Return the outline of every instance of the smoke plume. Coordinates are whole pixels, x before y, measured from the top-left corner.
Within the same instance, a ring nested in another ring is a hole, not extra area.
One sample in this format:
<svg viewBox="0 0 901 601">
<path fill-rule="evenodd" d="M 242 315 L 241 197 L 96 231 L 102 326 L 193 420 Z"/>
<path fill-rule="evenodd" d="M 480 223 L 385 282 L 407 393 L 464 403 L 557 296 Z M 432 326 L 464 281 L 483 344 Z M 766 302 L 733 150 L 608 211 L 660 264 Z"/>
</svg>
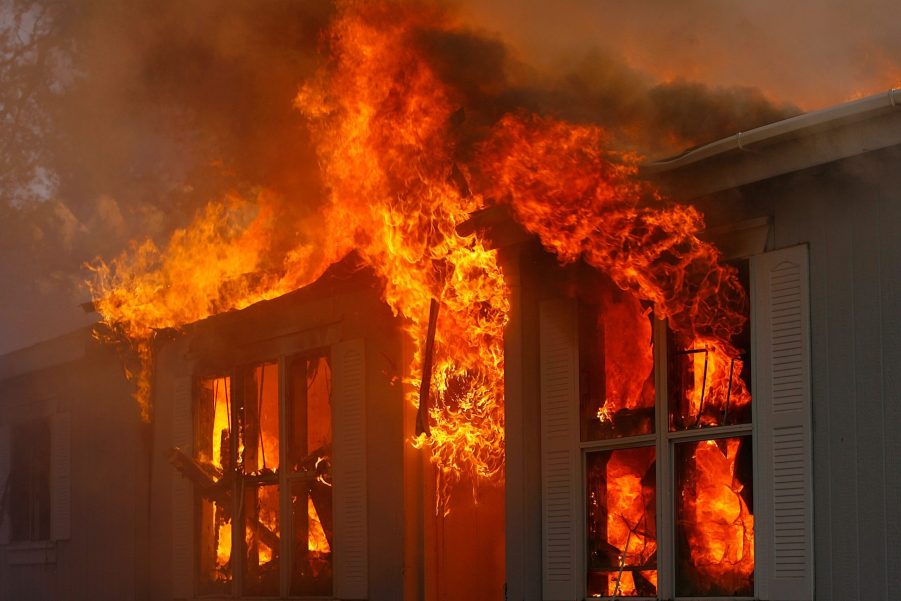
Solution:
<svg viewBox="0 0 901 601">
<path fill-rule="evenodd" d="M 203 2 L 152 1 L 55 3 L 48 0 L 0 0 L 0 48 L 4 57 L 0 84 L 0 168 L 0 352 L 9 351 L 90 322 L 78 305 L 88 299 L 83 265 L 98 256 L 115 257 L 133 242 L 149 238 L 161 245 L 209 202 L 233 193 L 253 200 L 261 189 L 278 200 L 279 221 L 297 224 L 317 210 L 324 196 L 306 119 L 292 104 L 298 89 L 322 63 L 320 36 L 336 12 L 329 1 Z M 448 8 L 458 23 L 452 30 L 422 30 L 418 42 L 435 72 L 455 93 L 458 152 L 465 161 L 503 115 L 522 109 L 579 123 L 604 125 L 620 147 L 657 158 L 812 108 L 891 86 L 899 74 L 891 57 L 899 56 L 901 42 L 889 31 L 900 9 L 882 0 L 857 3 L 852 11 L 835 1 L 786 5 L 769 0 L 739 5 L 697 1 L 672 5 L 582 1 L 477 3 L 469 0 Z M 301 232 L 281 231 L 285 247 Z"/>
</svg>

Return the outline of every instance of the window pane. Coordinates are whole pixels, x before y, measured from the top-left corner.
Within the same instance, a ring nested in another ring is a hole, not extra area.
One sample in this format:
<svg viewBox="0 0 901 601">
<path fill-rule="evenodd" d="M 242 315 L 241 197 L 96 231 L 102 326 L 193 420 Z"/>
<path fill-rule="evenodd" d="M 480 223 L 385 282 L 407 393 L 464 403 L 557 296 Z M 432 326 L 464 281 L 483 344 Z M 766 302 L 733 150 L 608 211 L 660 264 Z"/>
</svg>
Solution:
<svg viewBox="0 0 901 601">
<path fill-rule="evenodd" d="M 242 459 L 243 473 L 250 475 L 260 475 L 271 474 L 277 471 L 279 466 L 279 385 L 278 364 L 274 362 L 256 366 L 245 372 L 243 387 L 244 394 L 241 413 L 242 421 L 242 428 L 239 432 L 239 454 Z"/>
<path fill-rule="evenodd" d="M 231 517 L 226 510 L 227 505 L 217 503 L 201 496 L 198 522 L 199 562 L 200 571 L 199 580 L 199 590 L 202 594 L 225 593 L 230 591 L 230 584 L 232 580 L 231 559 L 232 532 L 231 523 Z"/>
<path fill-rule="evenodd" d="M 332 591 L 332 546 L 333 538 L 332 487 L 320 479 L 294 479 L 292 483 L 291 501 L 294 531 L 292 541 L 294 563 L 291 582 L 291 595 L 301 595 L 328 596 Z"/>
<path fill-rule="evenodd" d="M 637 448 L 587 453 L 587 491 L 588 596 L 657 596 L 655 451 L 654 447 Z"/>
<path fill-rule="evenodd" d="M 42 419 L 28 422 L 14 427 L 12 438 L 12 461 L 6 498 L 9 502 L 10 536 L 12 542 L 50 540 L 50 493 L 49 484 L 50 462 L 50 429 L 48 420 Z M 0 521 L 4 517 L 0 512 Z M 7 483 L 0 483 L 1 487 Z"/>
<path fill-rule="evenodd" d="M 751 436 L 677 444 L 675 455 L 676 481 L 676 596 L 754 596 L 754 524 L 752 488 L 753 474 Z"/>
<path fill-rule="evenodd" d="M 291 581 L 291 595 L 330 595 L 332 591 L 332 535 L 333 529 L 332 508 L 331 467 L 330 461 L 332 440 L 331 389 L 331 371 L 327 356 L 323 354 L 296 356 L 289 363 L 289 440 L 288 451 L 291 474 L 291 502 L 293 525 L 293 563 Z"/>
<path fill-rule="evenodd" d="M 744 328 L 727 342 L 711 338 L 697 337 L 689 340 L 670 331 L 667 338 L 667 386 L 670 431 L 713 426 L 751 423 L 750 362 L 750 331 L 749 312 L 739 318 L 744 318 Z M 742 285 L 748 290 L 748 276 L 747 261 L 735 262 Z"/>
<path fill-rule="evenodd" d="M 231 409 L 230 395 L 231 377 L 206 378 L 200 381 L 199 396 L 195 404 L 196 422 L 194 452 L 194 458 L 212 482 L 222 483 L 218 486 L 205 487 L 202 495 L 198 493 L 197 533 L 199 560 L 198 590 L 203 594 L 224 593 L 229 591 L 232 578 L 231 557 L 232 534 L 231 513 L 232 480 L 223 481 L 225 474 L 229 472 L 232 464 L 230 431 Z"/>
<path fill-rule="evenodd" d="M 581 438 L 586 441 L 654 433 L 654 360 L 651 311 L 632 295 L 617 288 L 606 279 L 594 279 L 580 303 L 579 328 Z"/>
<path fill-rule="evenodd" d="M 244 566 L 244 593 L 248 595 L 261 596 L 278 596 L 279 589 L 279 487 L 275 485 L 260 486 L 245 484 L 243 499 L 245 537 L 244 542 L 245 559 Z"/>
<path fill-rule="evenodd" d="M 289 363 L 289 387 L 291 399 L 289 403 L 289 443 L 288 447 L 290 472 L 303 472 L 315 468 L 317 462 L 330 456 L 332 439 L 331 390 L 331 372 L 328 358 L 324 355 L 294 357 Z"/>
</svg>

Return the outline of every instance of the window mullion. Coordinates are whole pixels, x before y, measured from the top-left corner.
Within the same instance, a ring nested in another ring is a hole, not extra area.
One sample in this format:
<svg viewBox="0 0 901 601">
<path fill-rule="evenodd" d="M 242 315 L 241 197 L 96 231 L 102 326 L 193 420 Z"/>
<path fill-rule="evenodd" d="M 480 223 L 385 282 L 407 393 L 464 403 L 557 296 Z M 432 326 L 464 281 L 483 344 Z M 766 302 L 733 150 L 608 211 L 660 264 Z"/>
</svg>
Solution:
<svg viewBox="0 0 901 601">
<path fill-rule="evenodd" d="M 672 492 L 674 479 L 672 467 L 670 442 L 668 438 L 667 375 L 666 351 L 667 347 L 667 326 L 665 320 L 655 319 L 653 333 L 654 339 L 655 381 L 656 400 L 655 404 L 656 432 L 657 490 L 657 542 L 658 598 L 671 600 L 674 596 L 674 548 L 673 539 L 674 533 L 673 516 L 674 512 Z"/>
<path fill-rule="evenodd" d="M 752 434 L 753 428 L 751 423 L 726 426 L 716 426 L 669 432 L 666 433 L 668 440 L 674 443 L 685 442 L 692 442 L 747 435 Z"/>
<path fill-rule="evenodd" d="M 657 434 L 642 435 L 620 438 L 580 442 L 581 451 L 588 452 L 599 450 L 610 450 L 632 448 L 642 446 L 650 446 L 657 441 Z"/>
</svg>

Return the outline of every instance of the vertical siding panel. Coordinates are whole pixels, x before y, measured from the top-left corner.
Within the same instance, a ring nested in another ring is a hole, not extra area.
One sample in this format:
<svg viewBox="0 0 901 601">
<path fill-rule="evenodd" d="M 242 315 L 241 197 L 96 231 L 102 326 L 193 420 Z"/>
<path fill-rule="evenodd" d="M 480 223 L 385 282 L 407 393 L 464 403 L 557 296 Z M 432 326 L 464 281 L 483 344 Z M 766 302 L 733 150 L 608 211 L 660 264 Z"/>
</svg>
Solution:
<svg viewBox="0 0 901 601">
<path fill-rule="evenodd" d="M 806 193 L 806 212 L 809 223 L 811 308 L 811 361 L 814 464 L 814 495 L 815 595 L 822 601 L 832 601 L 833 578 L 831 562 L 833 545 L 831 528 L 832 512 L 832 489 L 831 476 L 832 454 L 830 443 L 832 417 L 830 411 L 828 384 L 828 355 L 829 343 L 828 302 L 828 264 L 826 260 L 827 228 L 819 198 Z"/>
<path fill-rule="evenodd" d="M 829 335 L 826 372 L 819 375 L 827 380 L 827 398 L 831 419 L 829 436 L 830 454 L 830 484 L 832 492 L 832 512 L 831 516 L 832 554 L 830 565 L 833 581 L 832 597 L 836 600 L 859 599 L 858 549 L 857 456 L 856 424 L 857 420 L 854 391 L 853 314 L 853 246 L 848 224 L 853 222 L 854 206 L 853 200 L 823 190 L 824 194 L 822 210 L 828 213 L 828 233 L 825 257 L 827 268 L 826 312 Z"/>
<path fill-rule="evenodd" d="M 898 226 L 901 222 L 901 194 L 889 192 L 881 200 L 879 219 L 880 241 L 881 291 L 882 307 L 881 324 L 884 335 L 882 343 L 883 360 L 882 365 L 883 417 L 885 464 L 885 486 L 884 507 L 886 518 L 885 525 L 886 587 L 886 599 L 901 599 L 901 514 L 901 470 L 896 463 L 901 455 L 901 364 L 901 286 L 898 281 L 901 270 L 901 239 L 898 235 Z"/>
<path fill-rule="evenodd" d="M 858 530 L 859 599 L 885 599 L 886 546 L 884 492 L 884 476 L 883 401 L 881 391 L 881 309 L 878 213 L 873 190 L 865 189 L 855 194 L 848 194 L 848 201 L 854 208 L 852 231 L 854 280 L 853 295 L 854 321 L 854 377 L 857 418 L 857 478 L 859 519 Z"/>
<path fill-rule="evenodd" d="M 10 521 L 8 508 L 10 495 L 9 488 L 9 479 L 11 468 L 11 428 L 3 423 L 0 427 L 0 501 L 4 501 L 4 505 L 0 509 L 0 545 L 4 545 L 8 543 L 10 539 Z"/>
</svg>

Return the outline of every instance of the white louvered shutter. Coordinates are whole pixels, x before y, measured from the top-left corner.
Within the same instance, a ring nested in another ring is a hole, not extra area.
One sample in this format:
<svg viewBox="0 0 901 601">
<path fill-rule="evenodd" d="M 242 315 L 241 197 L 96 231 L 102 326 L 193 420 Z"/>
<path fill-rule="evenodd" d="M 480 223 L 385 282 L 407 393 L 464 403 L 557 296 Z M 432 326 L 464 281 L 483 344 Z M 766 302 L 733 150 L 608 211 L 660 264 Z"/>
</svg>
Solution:
<svg viewBox="0 0 901 601">
<path fill-rule="evenodd" d="M 813 597 L 812 482 L 812 457 L 808 254 L 806 246 L 796 246 L 756 256 L 751 258 L 752 294 L 753 358 L 756 444 L 759 480 L 758 484 L 757 559 L 761 578 L 758 583 L 759 598 L 777 601 L 811 601 Z"/>
<path fill-rule="evenodd" d="M 0 508 L 0 544 L 8 544 L 10 537 L 10 515 L 9 508 L 10 500 L 9 479 L 11 468 L 11 430 L 9 426 L 5 425 L 0 425 L 0 501 L 5 501 L 5 505 Z M 4 491 L 6 492 L 4 500 Z"/>
<path fill-rule="evenodd" d="M 362 338 L 338 343 L 332 347 L 332 374 L 333 450 L 332 467 L 333 471 L 334 533 L 335 596 L 342 600 L 367 599 L 368 590 L 367 482 L 365 420 L 366 414 L 365 347 Z"/>
<path fill-rule="evenodd" d="M 543 586 L 543 600 L 548 601 L 570 601 L 579 598 L 581 586 L 581 535 L 578 530 L 580 499 L 579 475 L 580 471 L 578 404 L 578 345 L 576 303 L 566 300 L 544 301 L 540 307 L 540 365 L 542 494 Z"/>
<path fill-rule="evenodd" d="M 71 418 L 70 412 L 66 411 L 50 416 L 50 478 L 51 512 L 51 540 L 65 540 L 70 538 L 71 534 Z"/>
<path fill-rule="evenodd" d="M 172 467 L 172 474 L 172 572 L 173 594 L 175 599 L 190 599 L 193 595 L 193 495 L 192 484 Z M 191 377 L 177 377 L 174 382 L 172 397 L 172 435 L 171 446 L 178 448 L 190 456 L 192 453 L 193 433 L 192 382 Z"/>
</svg>

